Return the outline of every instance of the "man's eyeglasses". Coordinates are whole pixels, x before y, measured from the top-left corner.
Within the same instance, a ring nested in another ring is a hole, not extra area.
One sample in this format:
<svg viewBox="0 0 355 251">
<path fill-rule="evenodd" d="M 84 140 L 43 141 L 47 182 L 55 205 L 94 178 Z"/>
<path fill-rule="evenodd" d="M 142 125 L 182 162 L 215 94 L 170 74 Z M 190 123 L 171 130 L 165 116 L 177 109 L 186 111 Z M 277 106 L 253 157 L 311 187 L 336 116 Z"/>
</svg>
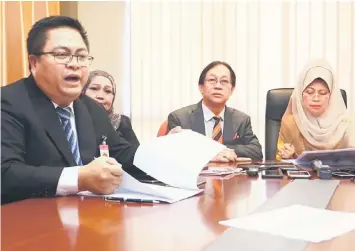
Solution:
<svg viewBox="0 0 355 251">
<path fill-rule="evenodd" d="M 223 86 L 227 86 L 231 84 L 231 82 L 229 80 L 225 79 L 218 80 L 215 78 L 208 78 L 204 81 L 207 83 L 212 86 L 215 86 L 218 82 Z"/>
<path fill-rule="evenodd" d="M 65 53 L 49 52 L 42 52 L 40 53 L 39 53 L 34 54 L 38 56 L 42 55 L 46 55 L 49 54 L 53 56 L 54 60 L 59 64 L 65 64 L 65 65 L 69 63 L 73 60 L 73 57 L 76 57 L 77 59 L 78 64 L 85 67 L 91 65 L 92 62 L 94 58 L 92 56 L 82 55 L 74 55 Z"/>
</svg>

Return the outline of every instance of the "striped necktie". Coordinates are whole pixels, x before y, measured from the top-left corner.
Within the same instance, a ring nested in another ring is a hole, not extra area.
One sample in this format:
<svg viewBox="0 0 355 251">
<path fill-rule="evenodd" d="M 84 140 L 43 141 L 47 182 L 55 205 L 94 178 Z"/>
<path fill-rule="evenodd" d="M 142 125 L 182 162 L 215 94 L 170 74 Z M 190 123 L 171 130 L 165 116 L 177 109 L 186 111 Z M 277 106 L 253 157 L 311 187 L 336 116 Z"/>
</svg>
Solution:
<svg viewBox="0 0 355 251">
<path fill-rule="evenodd" d="M 217 141 L 222 144 L 223 143 L 223 139 L 221 123 L 221 117 L 217 116 L 213 117 L 213 118 L 215 121 L 214 128 L 213 126 L 212 139 L 216 141 Z"/>
<path fill-rule="evenodd" d="M 76 135 L 74 133 L 70 119 L 73 115 L 72 110 L 70 107 L 62 108 L 57 106 L 56 111 L 61 121 L 70 149 L 73 154 L 75 162 L 80 166 L 82 166 L 82 162 L 79 149 L 78 142 Z"/>
</svg>

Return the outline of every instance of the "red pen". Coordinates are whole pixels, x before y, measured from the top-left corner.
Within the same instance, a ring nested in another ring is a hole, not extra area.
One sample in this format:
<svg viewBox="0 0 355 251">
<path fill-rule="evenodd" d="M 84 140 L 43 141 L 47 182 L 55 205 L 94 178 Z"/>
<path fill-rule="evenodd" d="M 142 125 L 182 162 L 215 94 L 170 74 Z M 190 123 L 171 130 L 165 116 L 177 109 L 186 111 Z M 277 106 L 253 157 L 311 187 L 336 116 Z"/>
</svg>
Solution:
<svg viewBox="0 0 355 251">
<path fill-rule="evenodd" d="M 101 145 L 99 146 L 100 152 L 100 156 L 110 157 L 109 156 L 109 148 L 107 144 L 106 145 L 106 141 L 107 137 L 106 136 L 102 136 L 103 140 Z"/>
</svg>

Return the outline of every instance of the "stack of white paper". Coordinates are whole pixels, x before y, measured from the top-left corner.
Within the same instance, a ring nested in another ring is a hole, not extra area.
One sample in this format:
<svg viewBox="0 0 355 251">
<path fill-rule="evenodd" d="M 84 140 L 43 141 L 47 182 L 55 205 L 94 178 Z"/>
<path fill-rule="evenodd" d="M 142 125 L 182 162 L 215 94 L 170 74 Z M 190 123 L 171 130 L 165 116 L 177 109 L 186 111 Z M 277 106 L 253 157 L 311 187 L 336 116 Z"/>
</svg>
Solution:
<svg viewBox="0 0 355 251">
<path fill-rule="evenodd" d="M 140 145 L 135 155 L 134 164 L 149 175 L 170 186 L 164 186 L 142 183 L 137 180 L 125 172 L 124 173 L 122 182 L 114 194 L 107 196 L 114 197 L 136 199 L 144 199 L 157 200 L 172 203 L 192 196 L 203 191 L 197 187 L 197 183 L 198 177 L 201 171 L 208 162 L 222 150 L 225 146 L 205 136 L 189 130 L 179 133 L 173 134 L 162 137 L 158 137 L 147 143 Z M 89 192 L 83 192 L 79 195 L 96 196 Z"/>
<path fill-rule="evenodd" d="M 333 238 L 344 234 L 355 229 L 355 213 L 348 213 L 314 208 L 301 205 L 294 205 L 287 207 L 265 212 L 252 214 L 247 216 L 225 221 L 221 221 L 220 224 L 232 227 L 271 234 L 293 239 L 295 239 L 318 243 L 322 241 L 329 240 Z"/>
</svg>

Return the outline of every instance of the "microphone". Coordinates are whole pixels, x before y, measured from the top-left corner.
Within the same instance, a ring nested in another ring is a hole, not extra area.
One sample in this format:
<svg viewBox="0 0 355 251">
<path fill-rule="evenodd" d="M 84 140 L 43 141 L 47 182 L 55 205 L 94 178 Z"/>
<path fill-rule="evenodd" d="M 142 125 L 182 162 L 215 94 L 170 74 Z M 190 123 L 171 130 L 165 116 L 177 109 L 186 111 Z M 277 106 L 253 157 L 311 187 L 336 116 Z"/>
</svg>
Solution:
<svg viewBox="0 0 355 251">
<path fill-rule="evenodd" d="M 321 160 L 318 160 L 316 159 L 311 162 L 312 163 L 313 171 L 316 171 L 320 169 L 320 167 L 321 169 L 323 165 Z"/>
<path fill-rule="evenodd" d="M 321 179 L 332 179 L 332 174 L 331 169 L 329 165 L 323 165 L 322 161 L 317 159 L 310 162 L 312 163 L 313 171 L 315 171 L 317 172 L 317 176 Z"/>
</svg>

